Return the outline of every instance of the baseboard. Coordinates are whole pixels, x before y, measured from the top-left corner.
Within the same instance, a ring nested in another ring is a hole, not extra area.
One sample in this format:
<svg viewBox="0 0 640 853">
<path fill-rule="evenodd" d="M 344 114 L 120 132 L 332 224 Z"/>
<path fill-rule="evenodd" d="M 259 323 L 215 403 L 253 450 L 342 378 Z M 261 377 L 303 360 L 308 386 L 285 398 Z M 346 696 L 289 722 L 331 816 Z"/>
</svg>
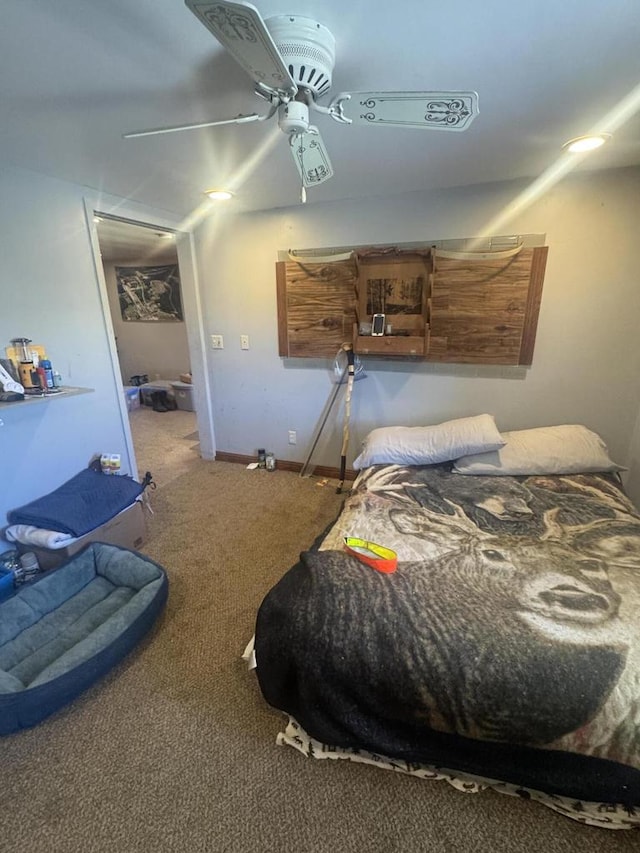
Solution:
<svg viewBox="0 0 640 853">
<path fill-rule="evenodd" d="M 252 462 L 256 461 L 255 456 L 252 456 L 221 451 L 216 451 L 215 460 L 242 464 L 246 466 Z M 339 469 L 336 467 L 318 465 L 312 468 L 312 472 L 314 476 L 325 477 L 331 479 L 339 479 L 340 475 Z M 298 472 L 302 471 L 302 463 L 286 460 L 277 459 L 276 464 L 277 469 Z M 357 472 L 352 469 L 347 469 L 345 473 L 345 480 L 355 480 Z"/>
</svg>

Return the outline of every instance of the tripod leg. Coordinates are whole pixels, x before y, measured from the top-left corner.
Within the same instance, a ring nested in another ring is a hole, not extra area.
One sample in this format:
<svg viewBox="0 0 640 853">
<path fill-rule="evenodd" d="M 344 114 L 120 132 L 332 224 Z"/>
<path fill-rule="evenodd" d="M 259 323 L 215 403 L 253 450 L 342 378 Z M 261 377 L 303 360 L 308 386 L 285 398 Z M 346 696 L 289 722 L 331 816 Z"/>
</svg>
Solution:
<svg viewBox="0 0 640 853">
<path fill-rule="evenodd" d="M 340 388 L 340 383 L 337 383 L 331 395 L 329 404 L 327 408 L 320 427 L 317 433 L 310 450 L 304 463 L 299 475 L 301 477 L 305 476 L 311 459 L 335 402 Z"/>
</svg>

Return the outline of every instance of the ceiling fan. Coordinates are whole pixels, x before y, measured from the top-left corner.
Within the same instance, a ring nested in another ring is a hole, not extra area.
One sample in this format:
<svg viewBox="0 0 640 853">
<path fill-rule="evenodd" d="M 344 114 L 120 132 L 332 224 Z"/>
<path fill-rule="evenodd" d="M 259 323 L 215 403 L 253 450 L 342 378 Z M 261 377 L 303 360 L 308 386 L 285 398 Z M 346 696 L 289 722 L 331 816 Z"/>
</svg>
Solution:
<svg viewBox="0 0 640 853">
<path fill-rule="evenodd" d="M 226 49 L 253 80 L 255 94 L 267 102 L 268 108 L 264 114 L 253 113 L 223 120 L 140 131 L 124 134 L 125 139 L 224 125 L 264 121 L 276 115 L 280 129 L 287 135 L 292 155 L 302 181 L 302 200 L 305 201 L 305 188 L 320 184 L 332 177 L 334 173 L 327 150 L 317 127 L 310 123 L 310 113 L 326 115 L 343 124 L 405 127 L 457 131 L 465 131 L 478 113 L 478 95 L 472 91 L 383 91 L 340 93 L 325 106 L 318 102 L 330 91 L 335 60 L 335 38 L 325 26 L 310 18 L 293 15 L 277 15 L 263 20 L 258 10 L 250 3 L 225 0 L 184 0 L 187 6 Z M 355 108 L 351 116 L 344 115 L 345 106 L 351 100 Z"/>
</svg>

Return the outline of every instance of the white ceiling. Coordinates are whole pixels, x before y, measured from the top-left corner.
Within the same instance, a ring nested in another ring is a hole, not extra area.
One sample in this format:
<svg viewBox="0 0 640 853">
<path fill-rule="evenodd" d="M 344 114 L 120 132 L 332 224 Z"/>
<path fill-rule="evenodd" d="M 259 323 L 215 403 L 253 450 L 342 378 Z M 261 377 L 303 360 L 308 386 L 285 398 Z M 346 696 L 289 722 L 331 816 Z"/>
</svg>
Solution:
<svg viewBox="0 0 640 853">
<path fill-rule="evenodd" d="M 465 133 L 340 125 L 327 116 L 315 117 L 333 162 L 335 178 L 308 191 L 308 203 L 538 176 L 561 156 L 562 142 L 591 130 L 614 131 L 610 144 L 580 160 L 579 168 L 607 168 L 640 163 L 640 7 L 637 0 L 453 0 L 443 3 L 406 0 L 385 3 L 368 0 L 256 0 L 262 16 L 284 13 L 307 15 L 328 26 L 337 40 L 333 92 L 367 90 L 477 90 L 481 113 Z M 254 95 L 251 80 L 180 0 L 2 0 L 0 67 L 0 149 L 4 161 L 184 215 L 201 205 L 205 188 L 226 185 L 237 192 L 231 208 L 244 212 L 298 204 L 299 179 L 277 120 L 127 140 L 121 134 L 134 130 L 217 119 L 264 110 L 265 103 Z"/>
<path fill-rule="evenodd" d="M 138 264 L 144 262 L 152 264 L 165 263 L 178 263 L 177 252 L 173 236 L 170 232 L 121 220 L 97 217 L 96 224 L 101 254 L 103 262 L 125 263 L 129 262 Z"/>
</svg>

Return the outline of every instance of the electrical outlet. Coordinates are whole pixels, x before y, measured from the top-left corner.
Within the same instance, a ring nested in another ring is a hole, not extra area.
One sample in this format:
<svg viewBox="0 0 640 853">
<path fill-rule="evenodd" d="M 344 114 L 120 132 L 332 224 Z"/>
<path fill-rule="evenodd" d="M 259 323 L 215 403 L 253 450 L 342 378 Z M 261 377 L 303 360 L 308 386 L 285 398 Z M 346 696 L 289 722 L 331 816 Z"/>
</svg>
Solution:
<svg viewBox="0 0 640 853">
<path fill-rule="evenodd" d="M 291 445 L 296 445 L 297 441 L 297 435 L 296 430 L 289 430 L 288 433 L 288 443 Z"/>
<path fill-rule="evenodd" d="M 240 338 L 241 345 L 241 349 L 245 350 L 249 350 L 249 336 L 247 335 L 241 335 Z"/>
<path fill-rule="evenodd" d="M 211 342 L 211 347 L 214 349 L 224 349 L 223 336 L 218 334 L 213 334 L 210 336 Z"/>
</svg>

